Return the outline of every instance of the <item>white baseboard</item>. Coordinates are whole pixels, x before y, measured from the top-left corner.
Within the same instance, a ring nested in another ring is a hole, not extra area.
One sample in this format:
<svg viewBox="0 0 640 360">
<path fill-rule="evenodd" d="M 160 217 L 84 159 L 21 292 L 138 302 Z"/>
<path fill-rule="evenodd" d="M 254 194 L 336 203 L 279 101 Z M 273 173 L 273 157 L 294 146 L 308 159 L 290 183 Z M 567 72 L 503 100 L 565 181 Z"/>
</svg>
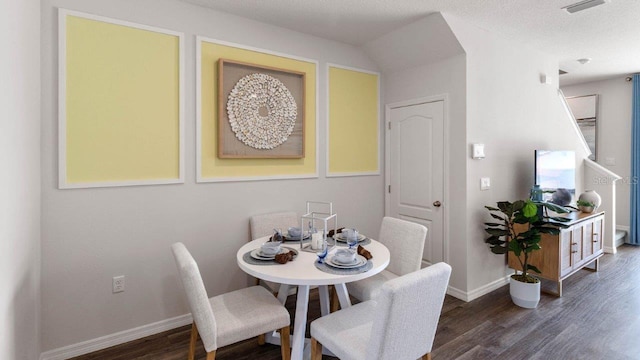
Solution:
<svg viewBox="0 0 640 360">
<path fill-rule="evenodd" d="M 149 324 L 97 338 L 85 341 L 60 348 L 51 350 L 44 352 L 40 355 L 40 360 L 63 360 L 101 350 L 113 346 L 118 345 L 169 330 L 192 323 L 192 318 L 191 313 Z"/>
<path fill-rule="evenodd" d="M 465 292 L 459 289 L 449 286 L 447 290 L 447 294 L 457 298 L 466 302 L 471 301 L 491 292 L 509 283 L 509 276 L 494 281 L 490 283 L 473 290 L 469 292 Z"/>
</svg>

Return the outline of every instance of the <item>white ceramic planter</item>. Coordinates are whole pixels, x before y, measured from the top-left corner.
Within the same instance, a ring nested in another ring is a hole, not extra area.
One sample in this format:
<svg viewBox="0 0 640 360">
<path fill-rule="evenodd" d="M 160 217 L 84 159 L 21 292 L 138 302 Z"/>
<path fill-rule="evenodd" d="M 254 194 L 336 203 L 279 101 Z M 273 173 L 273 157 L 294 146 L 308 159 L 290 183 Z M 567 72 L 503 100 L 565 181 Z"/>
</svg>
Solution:
<svg viewBox="0 0 640 360">
<path fill-rule="evenodd" d="M 536 283 L 526 283 L 515 280 L 510 276 L 510 294 L 513 302 L 517 305 L 524 308 L 534 308 L 538 305 L 540 298 L 540 280 Z"/>
<path fill-rule="evenodd" d="M 579 196 L 579 200 L 586 201 L 591 203 L 594 204 L 594 210 L 598 208 L 601 204 L 602 200 L 600 196 L 596 191 L 592 190 L 587 190 Z"/>
</svg>

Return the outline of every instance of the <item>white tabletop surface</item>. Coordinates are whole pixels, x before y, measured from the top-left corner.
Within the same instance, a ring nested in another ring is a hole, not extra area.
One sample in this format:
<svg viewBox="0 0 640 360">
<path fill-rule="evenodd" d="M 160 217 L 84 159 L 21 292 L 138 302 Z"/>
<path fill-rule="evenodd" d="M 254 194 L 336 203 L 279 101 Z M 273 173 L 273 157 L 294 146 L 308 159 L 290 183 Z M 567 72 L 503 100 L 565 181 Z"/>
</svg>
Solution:
<svg viewBox="0 0 640 360">
<path fill-rule="evenodd" d="M 243 271 L 257 278 L 281 284 L 278 294 L 278 300 L 284 305 L 289 292 L 289 287 L 296 286 L 298 290 L 296 304 L 294 328 L 291 345 L 291 360 L 309 359 L 310 355 L 309 347 L 304 337 L 306 327 L 310 286 L 318 285 L 320 299 L 321 315 L 325 317 L 329 312 L 329 298 L 328 285 L 334 285 L 341 307 L 346 308 L 351 306 L 347 289 L 345 283 L 356 281 L 370 277 L 382 271 L 389 264 L 390 258 L 389 250 L 382 244 L 374 240 L 364 246 L 374 257 L 370 260 L 373 265 L 370 270 L 362 273 L 339 275 L 328 273 L 317 269 L 314 264 L 317 260 L 317 255 L 313 252 L 301 251 L 299 242 L 285 242 L 284 245 L 295 249 L 299 252 L 295 260 L 282 264 L 256 265 L 247 263 L 243 259 L 244 254 L 258 248 L 270 238 L 267 236 L 250 242 L 241 247 L 237 253 L 237 263 Z M 266 340 L 271 343 L 279 344 L 279 338 L 272 334 L 266 334 Z M 340 246 L 335 246 L 330 251 L 327 258 L 333 255 L 338 248 L 345 248 Z"/>
<path fill-rule="evenodd" d="M 363 273 L 343 275 L 332 274 L 319 270 L 314 266 L 314 262 L 318 260 L 315 253 L 301 250 L 299 242 L 284 242 L 283 246 L 291 247 L 298 251 L 298 255 L 296 259 L 285 264 L 263 265 L 255 265 L 246 263 L 243 259 L 243 255 L 249 251 L 259 248 L 265 242 L 270 238 L 268 236 L 251 241 L 240 248 L 237 253 L 237 263 L 242 270 L 252 276 L 265 280 L 282 284 L 297 285 L 330 285 L 338 283 L 346 283 L 363 279 L 374 275 L 382 271 L 389 264 L 390 258 L 390 254 L 388 249 L 384 245 L 377 241 L 371 239 L 371 243 L 364 246 L 374 256 L 371 260 L 373 266 L 370 270 Z M 337 246 L 330 250 L 327 258 L 331 257 L 340 246 Z"/>
</svg>

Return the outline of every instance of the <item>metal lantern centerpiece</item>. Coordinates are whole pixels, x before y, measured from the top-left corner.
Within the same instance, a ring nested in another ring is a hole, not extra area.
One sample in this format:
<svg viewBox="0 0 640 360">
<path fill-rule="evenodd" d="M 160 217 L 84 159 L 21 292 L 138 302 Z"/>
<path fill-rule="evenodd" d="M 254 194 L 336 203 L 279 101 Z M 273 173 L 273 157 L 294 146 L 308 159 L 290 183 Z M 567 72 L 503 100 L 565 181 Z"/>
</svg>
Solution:
<svg viewBox="0 0 640 360">
<path fill-rule="evenodd" d="M 311 250 L 315 250 L 314 245 L 314 233 L 311 232 L 315 230 L 316 240 L 319 235 L 322 241 L 326 243 L 329 227 L 332 223 L 334 232 L 337 230 L 337 215 L 333 211 L 333 207 L 331 202 L 306 201 L 306 213 L 301 218 L 301 227 L 302 231 L 300 237 L 300 248 L 303 250 L 307 249 Z M 311 243 L 304 248 L 302 240 L 304 236 L 305 228 L 310 232 Z"/>
</svg>

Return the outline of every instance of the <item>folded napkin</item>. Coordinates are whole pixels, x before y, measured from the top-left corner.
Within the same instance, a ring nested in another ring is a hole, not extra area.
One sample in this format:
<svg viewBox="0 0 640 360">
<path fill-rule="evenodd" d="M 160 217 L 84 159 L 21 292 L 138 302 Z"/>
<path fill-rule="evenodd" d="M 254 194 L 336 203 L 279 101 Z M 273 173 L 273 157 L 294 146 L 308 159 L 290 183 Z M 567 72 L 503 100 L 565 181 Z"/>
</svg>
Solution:
<svg viewBox="0 0 640 360">
<path fill-rule="evenodd" d="M 327 235 L 329 237 L 334 237 L 332 236 L 336 233 L 341 233 L 344 228 L 345 227 L 340 227 L 342 228 L 338 228 L 334 233 L 334 230 L 330 230 Z"/>
<path fill-rule="evenodd" d="M 293 252 L 289 251 L 288 252 L 275 255 L 275 261 L 281 264 L 284 264 L 288 262 L 293 260 Z"/>
<path fill-rule="evenodd" d="M 360 255 L 364 257 L 368 260 L 369 260 L 373 257 L 371 253 L 362 246 L 358 244 L 357 253 Z"/>
</svg>

